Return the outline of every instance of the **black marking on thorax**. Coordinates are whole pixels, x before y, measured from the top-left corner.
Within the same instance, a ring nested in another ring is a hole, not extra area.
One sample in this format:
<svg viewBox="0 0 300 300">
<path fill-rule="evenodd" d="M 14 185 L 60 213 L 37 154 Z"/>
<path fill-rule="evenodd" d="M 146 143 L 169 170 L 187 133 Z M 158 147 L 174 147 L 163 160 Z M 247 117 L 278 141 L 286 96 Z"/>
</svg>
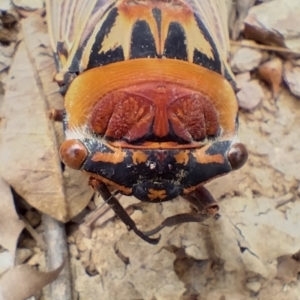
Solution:
<svg viewBox="0 0 300 300">
<path fill-rule="evenodd" d="M 212 48 L 213 55 L 213 59 L 208 58 L 206 55 L 196 49 L 194 51 L 193 63 L 200 65 L 206 68 L 219 73 L 222 74 L 221 62 L 217 47 L 215 43 L 204 24 L 200 18 L 195 14 L 194 15 L 199 28 L 202 32 L 206 40 L 208 41 Z"/>
<path fill-rule="evenodd" d="M 115 6 L 109 13 L 96 36 L 95 41 L 92 48 L 87 69 L 109 64 L 114 62 L 123 61 L 124 59 L 124 55 L 122 47 L 120 46 L 110 50 L 104 53 L 103 52 L 99 53 L 100 49 L 102 48 L 102 44 L 105 37 L 109 34 L 117 19 L 118 15 L 118 10 Z"/>
<path fill-rule="evenodd" d="M 157 26 L 159 38 L 156 42 L 147 21 L 143 20 L 137 20 L 133 26 L 130 44 L 130 52 L 129 59 L 142 58 L 160 58 L 164 57 L 172 59 L 176 59 L 188 61 L 188 47 L 185 30 L 179 22 L 171 22 L 168 29 L 167 37 L 165 40 L 161 40 L 162 33 L 161 30 L 163 20 L 161 8 L 152 8 L 152 14 Z M 105 18 L 101 27 L 97 33 L 90 52 L 89 61 L 87 66 L 82 66 L 81 62 L 83 51 L 87 51 L 86 46 L 92 35 L 92 31 L 78 50 L 74 56 L 68 72 L 78 74 L 84 70 L 125 60 L 122 41 L 115 47 L 105 52 L 101 52 L 105 38 L 109 36 L 113 27 L 118 22 L 119 10 L 114 3 L 109 6 L 104 14 Z M 222 74 L 222 63 L 215 43 L 204 24 L 197 14 L 193 14 L 198 26 L 198 30 L 202 32 L 205 38 L 211 46 L 213 57 L 209 58 L 206 54 L 196 49 L 193 50 L 193 63 Z M 226 80 L 232 81 L 228 72 L 225 74 Z M 157 53 L 155 49 L 163 49 L 161 53 Z M 120 42 L 122 39 L 122 32 L 120 32 Z M 157 45 L 154 43 L 162 43 L 162 45 Z"/>
<path fill-rule="evenodd" d="M 187 61 L 188 57 L 187 56 L 187 50 L 186 39 L 184 30 L 180 24 L 175 22 L 171 22 L 169 26 L 168 34 L 165 42 L 164 49 L 164 56 L 168 58 L 175 59 L 183 60 Z"/>
<path fill-rule="evenodd" d="M 146 21 L 137 21 L 134 26 L 131 38 L 131 40 L 130 59 L 139 58 L 153 58 L 157 57 L 156 52 L 155 41 L 148 24 Z"/>
<path fill-rule="evenodd" d="M 83 70 L 90 68 L 86 66 L 82 66 L 81 66 L 81 62 L 82 56 L 88 42 L 92 35 L 93 31 L 91 31 L 84 41 L 81 47 L 77 49 L 76 53 L 73 58 L 71 64 L 69 68 L 69 72 L 77 74 L 77 75 L 83 71 L 82 67 L 85 69 Z M 112 19 L 113 19 L 112 23 L 110 27 L 114 24 L 115 21 L 118 14 L 117 15 L 117 10 L 116 8 L 112 9 L 114 7 L 115 3 L 115 2 L 110 5 L 107 8 L 103 14 L 104 16 L 108 11 L 112 10 L 111 11 L 108 16 Z M 102 28 L 104 27 L 104 23 L 99 32 L 98 35 L 102 32 Z M 104 36 L 101 40 L 103 41 Z M 95 65 L 91 63 L 92 65 L 96 66 Z"/>
</svg>

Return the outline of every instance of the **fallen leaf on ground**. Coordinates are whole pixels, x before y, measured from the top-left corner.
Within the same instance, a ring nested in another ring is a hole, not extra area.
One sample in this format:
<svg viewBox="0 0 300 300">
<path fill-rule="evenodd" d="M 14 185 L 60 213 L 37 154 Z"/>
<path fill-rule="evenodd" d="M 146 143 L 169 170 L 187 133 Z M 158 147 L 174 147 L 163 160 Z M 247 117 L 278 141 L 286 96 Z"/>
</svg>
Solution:
<svg viewBox="0 0 300 300">
<path fill-rule="evenodd" d="M 22 25 L 27 50 L 30 55 L 30 59 L 40 80 L 46 106 L 49 108 L 64 109 L 64 101 L 62 95 L 58 93 L 59 88 L 56 82 L 53 81 L 53 75 L 56 70 L 52 51 L 46 25 L 40 11 L 38 11 L 29 18 L 24 19 Z M 77 215 L 86 207 L 94 192 L 92 188 L 88 184 L 88 176 L 83 173 L 65 166 L 62 179 L 64 188 L 66 209 L 67 211 L 67 221 Z M 56 150 L 55 155 L 60 164 L 60 159 L 58 156 L 59 145 L 64 141 L 63 127 L 61 122 L 51 122 L 51 124 L 54 128 L 56 139 Z"/>
<path fill-rule="evenodd" d="M 0 175 L 0 199 L 1 203 L 0 218 L 0 245 L 5 249 L 9 250 L 10 262 L 11 262 L 10 266 L 14 266 L 16 247 L 19 236 L 21 232 L 24 228 L 24 223 L 19 218 L 15 210 L 14 202 L 10 187 L 3 179 Z"/>
<path fill-rule="evenodd" d="M 43 272 L 36 270 L 32 268 L 28 265 L 23 265 L 17 266 L 11 269 L 4 274 L 0 279 L 0 300 L 18 300 L 25 299 L 33 295 L 37 292 L 41 290 L 42 288 L 56 279 L 63 268 L 64 264 L 54 270 L 49 272 Z"/>
<path fill-rule="evenodd" d="M 66 222 L 82 211 L 89 201 L 93 191 L 87 186 L 88 178 L 78 171 L 76 177 L 67 167 L 63 175 L 60 160 L 58 156 L 58 135 L 53 127 L 58 125 L 53 123 L 48 119 L 47 110 L 51 104 L 47 102 L 50 98 L 54 106 L 59 102 L 63 105 L 62 99 L 57 93 L 57 86 L 52 81 L 52 71 L 54 71 L 54 62 L 51 57 L 52 53 L 51 49 L 47 47 L 49 40 L 43 20 L 38 14 L 34 14 L 30 17 L 23 20 L 24 40 L 20 43 L 13 63 L 10 69 L 6 92 L 2 108 L 2 138 L 0 152 L 0 172 L 7 182 L 15 189 L 18 194 L 34 207 L 60 221 Z M 62 127 L 60 123 L 60 130 L 62 136 Z"/>
<path fill-rule="evenodd" d="M 291 57 L 293 56 L 300 57 L 300 20 L 299 16 L 300 12 L 300 5 L 299 0 L 276 0 L 258 5 L 251 8 L 248 15 L 245 20 L 245 29 L 244 31 L 247 38 L 255 40 L 268 45 L 274 45 L 283 46 L 294 51 L 298 52 L 298 54 L 284 53 L 281 54 L 287 57 Z"/>
<path fill-rule="evenodd" d="M 67 214 L 64 201 L 64 194 L 60 164 L 56 154 L 56 144 L 53 130 L 46 117 L 45 112 L 45 104 L 35 79 L 35 75 L 30 62 L 25 45 L 22 41 L 18 48 L 14 62 L 9 72 L 11 80 L 8 82 L 7 89 L 2 109 L 4 117 L 3 119 L 2 142 L 0 153 L 0 172 L 5 179 L 17 192 L 21 196 L 34 207 L 61 220 L 65 220 Z"/>
</svg>

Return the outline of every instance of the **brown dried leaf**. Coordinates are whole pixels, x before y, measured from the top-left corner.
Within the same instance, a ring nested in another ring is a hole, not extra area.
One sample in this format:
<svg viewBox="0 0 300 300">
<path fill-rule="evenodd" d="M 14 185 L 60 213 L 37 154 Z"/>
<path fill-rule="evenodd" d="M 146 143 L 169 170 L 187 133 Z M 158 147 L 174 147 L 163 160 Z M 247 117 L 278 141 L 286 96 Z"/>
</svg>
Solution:
<svg viewBox="0 0 300 300">
<path fill-rule="evenodd" d="M 49 272 L 42 272 L 34 269 L 27 265 L 23 265 L 17 266 L 12 269 L 6 272 L 0 279 L 0 300 L 18 300 L 25 299 L 33 295 L 47 285 L 56 279 L 63 268 L 64 264 L 54 270 Z"/>
<path fill-rule="evenodd" d="M 283 46 L 299 53 L 297 54 L 283 53 L 281 54 L 290 57 L 300 57 L 300 20 L 299 16 L 300 12 L 300 4 L 299 0 L 275 0 L 251 8 L 247 17 L 245 20 L 245 33 L 246 37 L 264 43 L 262 44 Z"/>
<path fill-rule="evenodd" d="M 63 221 L 67 218 L 67 213 L 64 201 L 64 195 L 60 165 L 56 152 L 56 144 L 53 129 L 45 113 L 45 105 L 42 94 L 38 87 L 34 72 L 31 66 L 27 51 L 23 42 L 19 46 L 13 65 L 11 67 L 9 75 L 11 79 L 8 83 L 5 97 L 3 105 L 3 111 L 2 146 L 0 152 L 0 172 L 13 188 L 27 201 L 33 206 L 46 213 Z"/>
<path fill-rule="evenodd" d="M 52 56 L 52 50 L 50 46 L 49 35 L 44 20 L 41 16 L 40 11 L 37 11 L 36 14 L 29 18 L 23 20 L 22 26 L 27 49 L 41 83 L 41 86 L 46 104 L 48 108 L 64 109 L 63 98 L 58 91 L 58 86 L 56 82 L 53 82 L 53 75 L 56 70 L 53 57 Z M 71 219 L 82 211 L 86 207 L 94 192 L 88 184 L 88 177 L 84 174 L 75 170 L 65 167 L 65 170 L 63 174 L 63 181 L 65 196 L 65 201 L 67 206 L 68 218 Z M 59 144 L 63 142 L 64 136 L 61 123 L 53 123 L 56 137 L 56 143 Z M 57 150 L 56 155 L 59 161 Z M 37 29 L 39 30 L 37 35 Z"/>
<path fill-rule="evenodd" d="M 15 210 L 15 208 L 12 194 L 11 193 L 10 186 L 4 181 L 2 177 L 0 177 L 0 199 L 1 203 L 0 218 L 0 245 L 4 248 L 8 250 L 11 258 L 11 265 L 14 265 L 16 247 L 19 236 L 24 227 L 24 223 L 19 218 Z"/>
<path fill-rule="evenodd" d="M 57 93 L 57 86 L 52 81 L 54 66 L 51 50 L 47 48 L 49 41 L 42 18 L 38 14 L 24 20 L 24 34 L 28 49 L 22 41 L 19 46 L 13 64 L 10 70 L 10 80 L 7 85 L 7 90 L 3 104 L 2 139 L 2 145 L 0 151 L 0 172 L 8 183 L 28 202 L 34 207 L 58 220 L 66 222 L 82 211 L 89 201 L 93 192 L 87 185 L 88 179 L 78 172 L 73 177 L 73 172 L 68 169 L 62 175 L 61 164 L 58 155 L 58 136 L 47 116 L 47 111 L 50 106 L 63 106 L 62 98 Z M 62 137 L 62 127 L 60 123 L 59 130 Z M 29 59 L 28 52 L 31 56 Z"/>
<path fill-rule="evenodd" d="M 283 66 L 282 62 L 279 58 L 275 58 L 269 61 L 268 61 L 263 64 L 258 68 L 258 72 L 261 78 L 271 85 L 274 100 L 275 99 L 276 99 L 280 91 L 280 87 L 282 82 Z"/>
</svg>

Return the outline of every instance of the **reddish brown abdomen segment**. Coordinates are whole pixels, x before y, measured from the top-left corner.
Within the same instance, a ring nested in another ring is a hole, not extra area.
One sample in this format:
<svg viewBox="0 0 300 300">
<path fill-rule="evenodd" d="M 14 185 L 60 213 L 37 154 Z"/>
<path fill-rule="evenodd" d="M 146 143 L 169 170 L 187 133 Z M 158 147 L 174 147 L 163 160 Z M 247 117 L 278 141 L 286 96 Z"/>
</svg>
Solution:
<svg viewBox="0 0 300 300">
<path fill-rule="evenodd" d="M 172 141 L 190 142 L 203 140 L 208 137 L 215 137 L 219 133 L 220 128 L 217 111 L 212 101 L 208 97 L 177 85 L 168 83 L 150 83 L 123 89 L 110 93 L 102 98 L 92 109 L 89 123 L 90 129 L 94 132 L 115 140 L 119 139 L 123 139 L 129 142 L 148 138 Z"/>
</svg>

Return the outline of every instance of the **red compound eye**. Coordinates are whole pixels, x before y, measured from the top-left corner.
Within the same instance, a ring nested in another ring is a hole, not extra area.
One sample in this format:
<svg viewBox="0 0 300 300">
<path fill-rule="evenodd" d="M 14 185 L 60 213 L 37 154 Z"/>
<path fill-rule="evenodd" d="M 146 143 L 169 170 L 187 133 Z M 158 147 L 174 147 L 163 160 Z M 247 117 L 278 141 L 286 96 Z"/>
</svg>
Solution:
<svg viewBox="0 0 300 300">
<path fill-rule="evenodd" d="M 248 153 L 246 148 L 244 144 L 240 143 L 237 143 L 232 145 L 228 153 L 228 158 L 233 170 L 236 170 L 242 167 L 246 162 L 248 158 Z"/>
<path fill-rule="evenodd" d="M 74 140 L 67 140 L 61 145 L 60 150 L 60 156 L 62 161 L 69 167 L 73 169 L 79 170 L 86 159 L 86 158 L 88 154 L 87 148 L 85 147 L 83 143 L 78 140 L 72 139 Z"/>
</svg>

